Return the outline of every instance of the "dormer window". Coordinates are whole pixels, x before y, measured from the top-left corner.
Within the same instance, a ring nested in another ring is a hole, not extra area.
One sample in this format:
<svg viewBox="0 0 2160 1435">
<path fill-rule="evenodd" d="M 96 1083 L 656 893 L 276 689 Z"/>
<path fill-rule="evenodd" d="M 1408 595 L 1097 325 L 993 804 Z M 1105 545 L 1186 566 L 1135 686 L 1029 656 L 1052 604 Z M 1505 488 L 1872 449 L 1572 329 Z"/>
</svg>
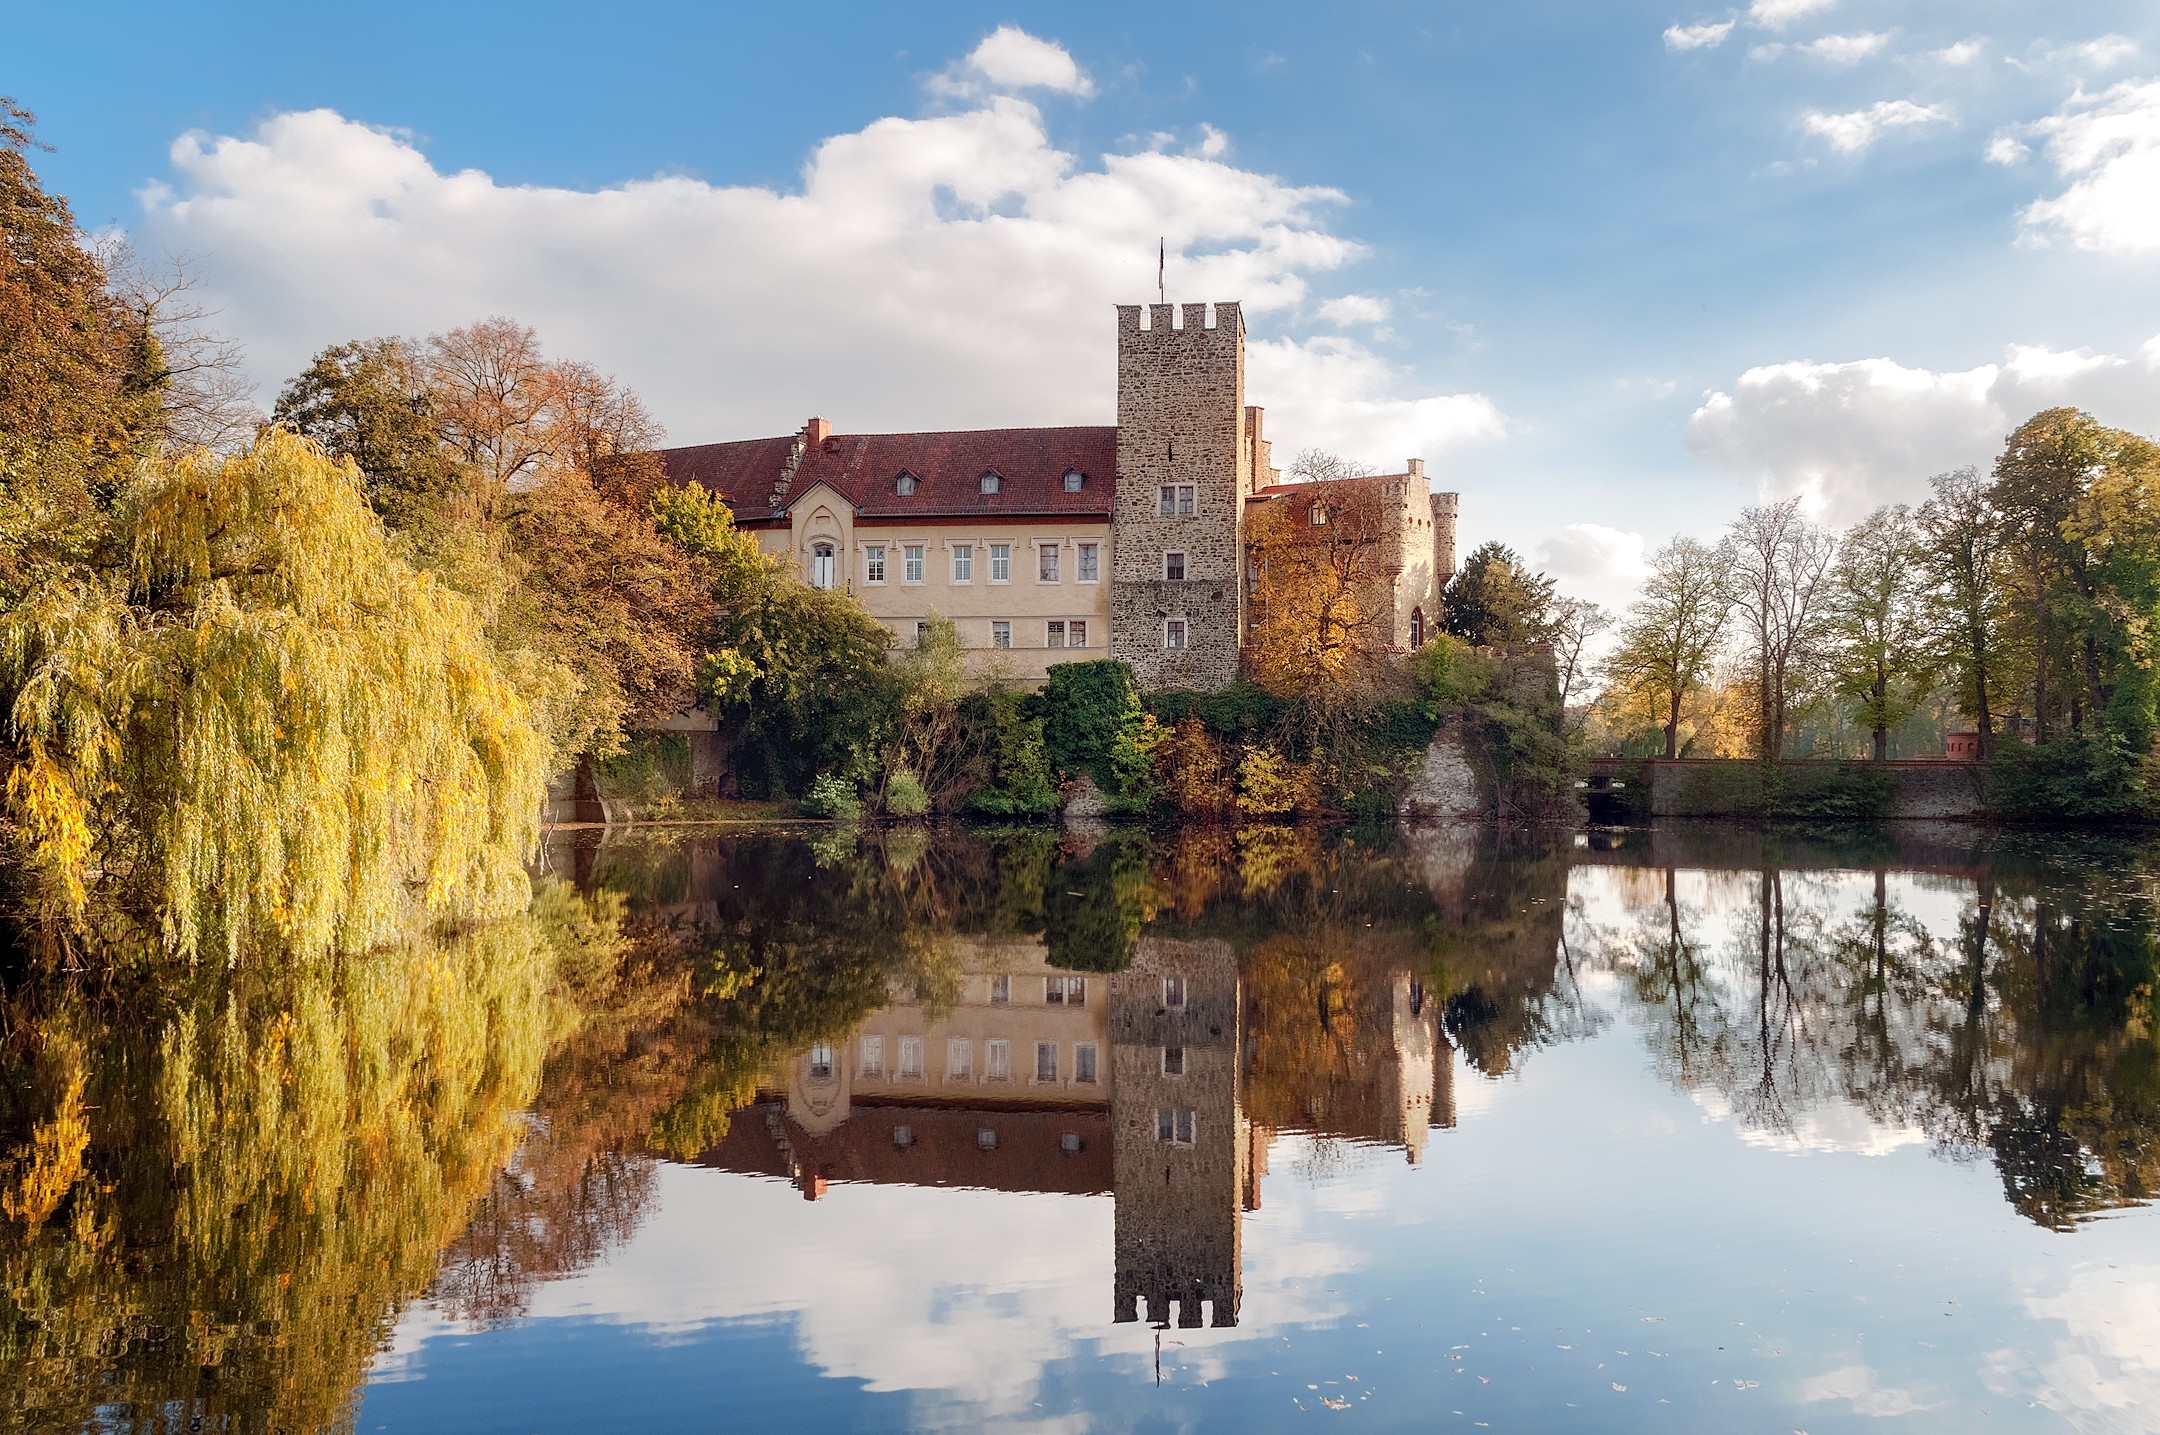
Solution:
<svg viewBox="0 0 2160 1435">
<path fill-rule="evenodd" d="M 916 475 L 904 470 L 897 475 L 895 483 L 896 493 L 900 496 L 912 496 L 916 491 L 918 481 Z"/>
<path fill-rule="evenodd" d="M 1001 476 L 994 470 L 985 470 L 981 475 L 979 481 L 980 493 L 988 495 L 996 494 L 1000 491 L 1001 483 Z"/>
<path fill-rule="evenodd" d="M 1082 491 L 1085 476 L 1078 469 L 1068 469 L 1063 476 L 1064 492 L 1075 493 Z"/>
</svg>

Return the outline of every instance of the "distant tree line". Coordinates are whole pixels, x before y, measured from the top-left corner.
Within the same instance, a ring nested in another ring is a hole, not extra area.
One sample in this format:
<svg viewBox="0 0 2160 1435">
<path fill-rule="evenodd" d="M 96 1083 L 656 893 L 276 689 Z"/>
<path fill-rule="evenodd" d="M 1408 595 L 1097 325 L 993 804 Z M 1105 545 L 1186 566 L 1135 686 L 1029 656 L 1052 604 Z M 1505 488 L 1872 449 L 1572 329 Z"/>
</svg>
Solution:
<svg viewBox="0 0 2160 1435">
<path fill-rule="evenodd" d="M 1804 716 L 1843 712 L 1867 738 L 1870 756 L 1886 758 L 1898 729 L 1927 707 L 1969 721 L 1980 756 L 1999 759 L 2020 795 L 2052 785 L 2064 812 L 2116 810 L 2131 802 L 2156 739 L 2155 616 L 2160 614 L 2160 519 L 2153 502 L 2160 479 L 2160 447 L 2072 408 L 2041 411 L 2012 433 L 1988 476 L 1969 469 L 1936 475 L 1924 504 L 1883 506 L 1841 535 L 1810 522 L 1797 499 L 1748 509 L 1714 545 L 1683 536 L 1662 547 L 1605 663 L 1597 716 L 1612 747 L 1667 755 L 1853 756 L 1795 740 Z"/>
</svg>

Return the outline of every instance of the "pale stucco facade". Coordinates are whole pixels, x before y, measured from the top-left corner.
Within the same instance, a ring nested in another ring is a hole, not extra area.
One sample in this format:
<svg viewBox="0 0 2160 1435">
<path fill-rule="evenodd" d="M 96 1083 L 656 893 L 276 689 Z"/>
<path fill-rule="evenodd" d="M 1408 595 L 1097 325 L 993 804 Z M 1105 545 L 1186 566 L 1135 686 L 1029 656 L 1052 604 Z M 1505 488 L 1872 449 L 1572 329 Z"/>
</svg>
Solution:
<svg viewBox="0 0 2160 1435">
<path fill-rule="evenodd" d="M 791 525 L 756 530 L 762 550 L 792 566 L 809 583 L 848 591 L 904 645 L 914 639 L 919 623 L 941 616 L 955 623 L 971 672 L 1033 685 L 1043 682 L 1050 664 L 1107 657 L 1111 528 L 1107 521 L 1060 515 L 1028 517 L 1012 522 L 864 518 L 833 488 L 819 483 L 790 503 Z"/>
</svg>

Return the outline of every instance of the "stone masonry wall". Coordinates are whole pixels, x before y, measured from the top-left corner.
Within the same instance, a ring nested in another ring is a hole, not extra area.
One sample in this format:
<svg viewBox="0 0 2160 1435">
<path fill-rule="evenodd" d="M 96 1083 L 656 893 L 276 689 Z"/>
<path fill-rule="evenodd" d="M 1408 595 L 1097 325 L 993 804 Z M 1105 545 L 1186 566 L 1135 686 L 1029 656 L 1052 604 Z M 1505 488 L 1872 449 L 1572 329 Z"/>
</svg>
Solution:
<svg viewBox="0 0 2160 1435">
<path fill-rule="evenodd" d="M 1457 520 L 1459 496 L 1454 493 L 1432 493 L 1430 497 L 1434 544 L 1434 590 L 1436 595 L 1454 575 L 1456 566 Z"/>
<path fill-rule="evenodd" d="M 1240 525 L 1244 497 L 1252 486 L 1252 449 L 1245 432 L 1243 324 L 1237 303 L 1217 303 L 1212 327 L 1204 304 L 1184 304 L 1181 325 L 1173 305 L 1146 305 L 1149 323 L 1142 327 L 1142 306 L 1118 306 L 1118 473 L 1111 563 L 1110 656 L 1127 661 L 1145 689 L 1222 689 L 1235 677 L 1243 628 Z M 1159 489 L 1179 484 L 1196 486 L 1195 513 L 1160 515 Z M 1187 648 L 1165 649 L 1164 623 L 1170 617 L 1187 623 Z M 1185 580 L 1163 579 L 1166 551 L 1186 554 Z"/>
</svg>

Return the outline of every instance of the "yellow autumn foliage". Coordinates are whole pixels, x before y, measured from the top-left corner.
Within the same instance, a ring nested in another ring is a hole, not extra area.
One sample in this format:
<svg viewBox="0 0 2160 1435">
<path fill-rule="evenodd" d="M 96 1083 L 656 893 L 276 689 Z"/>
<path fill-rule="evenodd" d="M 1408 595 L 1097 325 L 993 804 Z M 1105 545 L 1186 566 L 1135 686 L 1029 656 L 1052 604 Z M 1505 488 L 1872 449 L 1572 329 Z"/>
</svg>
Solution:
<svg viewBox="0 0 2160 1435">
<path fill-rule="evenodd" d="M 42 917 L 89 933 L 91 912 L 137 915 L 168 951 L 190 959 L 209 950 L 232 960 L 258 941 L 296 952 L 357 951 L 400 938 L 419 920 L 472 921 L 519 911 L 529 895 L 522 861 L 534 847 L 550 751 L 522 695 L 497 664 L 468 601 L 398 558 L 365 500 L 358 471 L 290 433 L 271 429 L 246 453 L 223 459 L 206 454 L 146 464 L 117 502 L 105 564 L 45 581 L 0 619 L 0 664 L 12 749 L 6 796 L 16 857 L 34 874 Z"/>
</svg>

